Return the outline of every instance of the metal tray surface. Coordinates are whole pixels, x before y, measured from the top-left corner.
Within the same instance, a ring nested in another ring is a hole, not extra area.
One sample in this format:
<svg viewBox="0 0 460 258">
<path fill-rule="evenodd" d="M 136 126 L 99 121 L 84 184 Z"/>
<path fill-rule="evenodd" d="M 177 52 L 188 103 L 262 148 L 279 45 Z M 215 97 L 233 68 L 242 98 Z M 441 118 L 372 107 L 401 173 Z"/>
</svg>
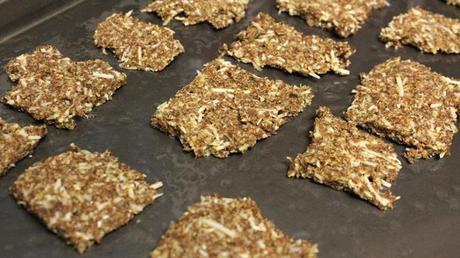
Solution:
<svg viewBox="0 0 460 258">
<path fill-rule="evenodd" d="M 286 174 L 289 163 L 286 158 L 304 151 L 309 141 L 307 134 L 312 128 L 316 108 L 320 105 L 329 106 L 335 114 L 341 115 L 352 102 L 351 92 L 359 82 L 359 73 L 368 71 L 375 65 L 391 57 L 398 56 L 418 61 L 447 76 L 460 78 L 460 55 L 437 55 L 423 54 L 411 47 L 404 47 L 400 50 L 386 49 L 378 39 L 379 30 L 396 15 L 416 5 L 460 19 L 460 9 L 436 0 L 390 0 L 391 6 L 375 12 L 361 30 L 348 41 L 358 50 L 352 59 L 351 76 L 327 75 L 318 80 L 268 69 L 258 73 L 248 65 L 241 66 L 260 75 L 294 84 L 307 84 L 312 87 L 316 96 L 310 108 L 281 128 L 278 134 L 260 142 L 245 155 L 233 155 L 227 159 L 207 158 L 195 159 L 191 153 L 183 152 L 179 141 L 149 127 L 149 121 L 155 107 L 173 96 L 175 92 L 191 81 L 204 64 L 216 57 L 222 44 L 231 43 L 237 33 L 248 25 L 258 12 L 263 11 L 294 26 L 304 33 L 336 38 L 332 33 L 307 26 L 302 19 L 278 13 L 274 0 L 252 0 L 244 21 L 217 32 L 208 23 L 187 27 L 174 20 L 170 26 L 186 48 L 186 53 L 179 56 L 164 72 L 156 73 L 124 70 L 128 75 L 128 84 L 116 93 L 113 100 L 94 110 L 90 119 L 80 120 L 74 132 L 49 127 L 49 134 L 36 150 L 33 156 L 20 162 L 0 180 L 0 257 L 148 257 L 171 221 L 177 219 L 190 204 L 199 200 L 200 195 L 216 193 L 229 197 L 251 197 L 256 201 L 266 216 L 291 237 L 307 239 L 319 245 L 319 257 L 460 257 L 460 137 L 456 137 L 450 157 L 440 160 L 419 161 L 412 166 L 403 160 L 404 167 L 391 191 L 402 197 L 392 210 L 384 212 L 350 194 L 339 192 L 307 180 L 287 179 Z M 93 151 L 110 150 L 124 162 L 148 175 L 148 182 L 164 181 L 164 196 L 125 226 L 105 237 L 102 242 L 80 255 L 14 202 L 7 189 L 21 172 L 33 163 L 67 150 L 70 142 Z M 39 44 L 51 44 L 56 46 L 67 56 L 80 60 L 98 58 L 106 60 L 119 69 L 115 58 L 111 55 L 105 55 L 93 45 L 92 35 L 98 22 L 115 12 L 135 10 L 134 15 L 159 25 L 162 21 L 154 15 L 140 14 L 138 10 L 147 4 L 149 0 L 94 0 L 90 1 L 61 1 L 56 10 L 42 12 L 53 17 L 44 17 L 32 26 L 25 25 L 29 16 L 23 14 L 28 5 L 11 5 L 11 1 L 0 1 L 0 24 L 11 31 L 24 31 L 0 43 L 0 63 L 2 67 L 13 57 L 32 50 Z M 0 116 L 11 122 L 34 123 L 30 116 L 0 104 Z M 5 93 L 12 85 L 3 70 L 0 74 L 0 94 Z M 34 4 L 29 17 L 36 17 L 43 8 Z M 67 5 L 73 7 L 60 12 Z M 4 14 L 17 12 L 18 16 Z M 404 148 L 397 146 L 399 154 Z"/>
</svg>

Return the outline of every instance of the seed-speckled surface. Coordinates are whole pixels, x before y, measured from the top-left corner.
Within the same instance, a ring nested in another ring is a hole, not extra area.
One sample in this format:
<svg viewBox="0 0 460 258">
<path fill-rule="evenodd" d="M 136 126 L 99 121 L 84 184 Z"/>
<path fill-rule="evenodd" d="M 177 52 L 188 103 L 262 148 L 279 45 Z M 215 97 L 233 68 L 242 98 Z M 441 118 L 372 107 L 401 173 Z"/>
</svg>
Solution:
<svg viewBox="0 0 460 258">
<path fill-rule="evenodd" d="M 264 218 L 260 209 L 253 200 L 246 198 L 225 198 L 217 196 L 202 196 L 200 202 L 190 205 L 187 210 L 178 221 L 172 222 L 165 234 L 151 254 L 151 258 L 186 257 L 252 257 L 256 258 L 269 257 L 301 258 L 315 258 L 318 251 L 316 246 L 305 240 L 291 238 L 278 229 L 271 221 Z"/>
<path fill-rule="evenodd" d="M 227 52 L 230 55 L 245 63 L 251 63 L 257 70 L 261 70 L 266 66 L 277 68 L 291 73 L 295 72 L 303 75 L 317 78 L 321 75 L 331 71 L 337 74 L 348 76 L 349 72 L 346 68 L 350 65 L 349 59 L 355 51 L 348 43 L 335 41 L 329 38 L 323 38 L 313 35 L 304 35 L 293 27 L 283 22 L 276 21 L 273 17 L 264 13 L 259 13 L 248 28 L 239 33 L 236 40 L 232 43 Z"/>
<path fill-rule="evenodd" d="M 21 126 L 15 123 L 8 123 L 1 118 L 0 119 L 0 176 L 5 175 L 9 169 L 15 166 L 15 163 L 33 153 L 33 151 L 40 141 L 47 133 L 46 126 Z"/>
<path fill-rule="evenodd" d="M 175 97 L 157 107 L 152 119 L 152 125 L 173 136 L 178 136 L 186 151 L 193 151 L 196 157 L 203 157 L 213 155 L 220 158 L 226 158 L 232 153 L 244 153 L 258 141 L 267 138 L 276 133 L 283 124 L 287 123 L 289 118 L 295 117 L 311 104 L 313 94 L 308 86 L 295 86 L 289 85 L 279 80 L 275 81 L 258 77 L 223 59 L 219 58 L 205 65 L 193 81 L 178 92 Z"/>
<path fill-rule="evenodd" d="M 93 37 L 94 37 L 95 45 L 102 48 L 104 52 L 108 49 L 114 52 L 121 62 L 120 67 L 128 69 L 141 70 L 158 72 L 164 70 L 174 59 L 178 55 L 184 52 L 184 48 L 180 42 L 174 38 L 174 31 L 168 28 L 149 23 L 144 22 L 132 16 L 132 11 L 125 14 L 121 13 L 113 14 L 98 25 Z"/>
<path fill-rule="evenodd" d="M 162 195 L 157 190 L 162 187 L 162 183 L 158 182 L 150 185 L 145 181 L 145 175 L 122 163 L 108 151 L 101 153 L 93 153 L 71 145 L 71 150 L 37 163 L 26 169 L 13 184 L 10 190 L 15 199 L 31 213 L 39 218 L 49 229 L 62 237 L 71 245 L 81 253 L 95 243 L 100 243 L 105 235 L 129 222 L 134 216 L 139 213 L 148 205 L 152 204 L 154 200 Z"/>
<path fill-rule="evenodd" d="M 361 77 L 361 83 L 355 91 L 356 96 L 352 105 L 347 111 L 346 118 L 377 134 L 408 146 L 405 156 L 411 163 L 418 159 L 426 159 L 435 156 L 442 158 L 450 154 L 450 149 L 455 135 L 458 131 L 456 124 L 460 105 L 460 81 L 446 77 L 433 71 L 428 67 L 414 61 L 397 58 L 393 58 L 379 65 L 367 74 L 363 73 Z"/>
<path fill-rule="evenodd" d="M 163 19 L 164 24 L 168 24 L 173 19 L 181 20 L 186 25 L 194 25 L 206 21 L 212 24 L 213 27 L 217 29 L 222 29 L 229 26 L 235 22 L 238 22 L 245 17 L 246 11 L 250 0 L 181 0 L 155 0 L 143 9 L 142 10 L 143 12 L 156 13 Z"/>
<path fill-rule="evenodd" d="M 374 10 L 389 5 L 386 0 L 332 0 L 328 1 L 318 0 L 311 0 L 307 1 L 303 0 L 276 0 L 279 10 L 294 16 L 300 16 L 307 21 L 308 26 L 315 26 L 329 30 L 333 30 L 339 35 L 343 37 L 347 37 L 357 32 L 363 25 Z"/>
<path fill-rule="evenodd" d="M 451 147 L 451 156 L 440 159 L 421 160 L 410 166 L 401 156 L 405 148 L 394 146 L 404 166 L 390 191 L 401 197 L 393 209 L 383 212 L 353 195 L 305 180 L 285 178 L 290 163 L 287 159 L 305 151 L 311 140 L 306 134 L 313 128 L 316 109 L 320 106 L 329 106 L 335 115 L 342 116 L 355 97 L 350 93 L 360 83 L 359 74 L 370 71 L 374 66 L 396 56 L 422 63 L 447 77 L 460 78 L 460 55 L 437 55 L 421 54 L 416 48 L 387 49 L 379 39 L 380 29 L 388 25 L 392 18 L 418 5 L 426 9 L 451 17 L 460 18 L 459 9 L 441 0 L 389 0 L 390 6 L 374 12 L 360 31 L 346 40 L 358 51 L 350 58 L 350 76 L 323 75 L 319 80 L 268 68 L 258 73 L 251 65 L 238 63 L 231 58 L 227 59 L 252 73 L 275 80 L 280 79 L 291 85 L 309 85 L 315 95 L 311 106 L 279 129 L 278 134 L 259 142 L 243 155 L 236 154 L 224 159 L 210 157 L 196 159 L 192 153 L 184 152 L 180 142 L 151 127 L 150 119 L 155 108 L 172 97 L 195 78 L 204 65 L 218 57 L 218 50 L 224 43 L 231 44 L 237 33 L 246 28 L 259 12 L 264 12 L 295 27 L 305 35 L 316 35 L 338 39 L 332 32 L 305 25 L 305 20 L 283 13 L 279 14 L 274 0 L 251 0 L 245 19 L 222 30 L 217 30 L 205 23 L 185 27 L 180 21 L 173 21 L 168 25 L 186 48 L 186 53 L 180 55 L 163 71 L 158 73 L 124 70 L 128 75 L 128 85 L 120 89 L 111 101 L 94 110 L 92 119 L 80 119 L 75 130 L 69 131 L 49 127 L 49 134 L 38 146 L 32 157 L 22 160 L 0 180 L 0 217 L 1 221 L 0 252 L 2 256 L 16 258 L 82 258 L 79 254 L 16 204 L 8 193 L 8 189 L 21 172 L 35 162 L 66 151 L 71 141 L 90 151 L 102 152 L 108 149 L 131 167 L 146 174 L 149 182 L 158 180 L 164 183 L 164 195 L 134 218 L 132 222 L 106 236 L 101 244 L 90 248 L 84 253 L 83 258 L 117 257 L 148 257 L 172 221 L 177 221 L 190 205 L 198 201 L 200 196 L 217 193 L 221 196 L 234 198 L 249 197 L 257 203 L 266 218 L 270 220 L 287 235 L 295 239 L 306 239 L 318 245 L 320 258 L 386 258 L 390 257 L 413 258 L 449 258 L 458 256 L 460 233 L 460 179 L 458 171 L 460 164 L 460 137 L 456 136 Z M 140 14 L 138 10 L 149 4 L 152 0 L 87 0 L 78 6 L 35 27 L 27 32 L 0 44 L 0 65 L 4 66 L 10 59 L 34 49 L 37 44 L 51 44 L 56 46 L 67 56 L 80 60 L 99 58 L 108 61 L 114 67 L 118 66 L 117 60 L 94 46 L 92 37 L 97 25 L 112 14 L 134 10 L 133 16 L 160 26 L 163 21 L 155 15 Z M 0 117 L 25 125 L 34 123 L 29 116 L 0 104 Z M 0 71 L 0 94 L 6 92 L 11 85 L 6 74 Z M 21 1 L 10 0 L 15 8 L 25 3 L 50 1 Z M 13 11 L 17 16 L 16 8 L 0 9 L 1 17 Z"/>
<path fill-rule="evenodd" d="M 402 166 L 393 147 L 377 137 L 357 129 L 356 124 L 347 122 L 340 118 L 333 115 L 327 107 L 320 107 L 317 111 L 314 128 L 311 134 L 312 140 L 305 153 L 299 154 L 292 162 L 288 172 L 288 177 L 309 178 L 321 184 L 325 184 L 337 190 L 344 190 L 352 192 L 383 210 L 393 208 L 395 202 L 399 197 L 384 189 L 390 187 L 395 180 Z"/>
<path fill-rule="evenodd" d="M 75 118 L 80 117 L 86 118 L 93 108 L 101 105 L 110 100 L 117 89 L 125 84 L 127 80 L 126 75 L 115 70 L 106 62 L 101 60 L 75 61 L 63 56 L 56 47 L 49 45 L 37 46 L 32 54 L 23 54 L 11 60 L 5 67 L 6 72 L 15 84 L 3 97 L 2 102 L 28 113 L 37 120 L 42 120 L 59 128 L 74 129 L 76 125 Z"/>
<path fill-rule="evenodd" d="M 382 29 L 380 36 L 382 40 L 386 42 L 386 47 L 392 47 L 399 48 L 403 45 L 412 45 L 427 53 L 437 54 L 438 52 L 442 52 L 450 54 L 460 54 L 460 19 L 450 18 L 438 13 L 434 13 L 419 7 L 415 7 L 405 13 L 395 17 L 393 19 L 386 28 Z"/>
</svg>

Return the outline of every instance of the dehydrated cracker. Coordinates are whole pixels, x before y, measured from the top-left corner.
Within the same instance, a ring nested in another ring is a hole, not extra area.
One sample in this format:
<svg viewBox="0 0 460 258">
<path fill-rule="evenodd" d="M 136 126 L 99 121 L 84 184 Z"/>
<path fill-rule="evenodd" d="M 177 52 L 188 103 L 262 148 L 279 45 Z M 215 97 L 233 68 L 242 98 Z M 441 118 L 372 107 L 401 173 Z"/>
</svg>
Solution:
<svg viewBox="0 0 460 258">
<path fill-rule="evenodd" d="M 266 138 L 276 133 L 280 126 L 286 123 L 289 117 L 294 117 L 310 105 L 313 95 L 310 88 L 306 86 L 295 87 L 278 80 L 274 81 L 256 76 L 220 58 L 209 63 L 205 67 L 191 83 L 177 92 L 176 96 L 158 107 L 152 118 L 152 125 L 173 136 L 178 136 L 183 145 L 185 150 L 194 152 L 195 156 L 200 157 L 212 155 L 223 159 L 232 153 L 243 152 L 255 145 L 258 140 Z"/>
<path fill-rule="evenodd" d="M 456 54 L 460 53 L 460 20 L 456 19 L 448 18 L 443 15 L 430 12 L 419 7 L 410 9 L 407 13 L 394 17 L 387 28 L 382 29 L 380 36 L 383 41 L 387 42 L 385 46 L 398 48 L 404 45 L 412 45 L 418 48 L 424 52 L 435 54 L 439 52 L 443 52 L 451 54 Z"/>
<path fill-rule="evenodd" d="M 0 177 L 6 174 L 8 169 L 14 167 L 16 162 L 30 155 L 43 137 L 47 134 L 47 130 L 46 126 L 25 126 L 23 127 L 18 124 L 6 122 L 0 118 Z"/>
<path fill-rule="evenodd" d="M 361 85 L 357 86 L 355 100 L 346 113 L 346 118 L 381 136 L 386 137 L 409 147 L 404 156 L 412 163 L 415 159 L 428 158 L 438 154 L 441 158 L 448 154 L 454 136 L 458 131 L 456 124 L 460 103 L 460 82 L 443 76 L 433 71 L 429 68 L 419 63 L 408 60 L 403 61 L 399 58 L 394 58 L 376 66 L 369 74 L 362 74 Z"/>
<path fill-rule="evenodd" d="M 126 69 L 152 71 L 156 72 L 164 70 L 174 59 L 178 55 L 185 51 L 179 40 L 174 39 L 174 31 L 168 28 L 145 22 L 131 16 L 131 12 L 126 14 L 116 13 L 109 17 L 98 25 L 93 37 L 95 45 L 104 49 L 110 49 L 117 56 L 121 63 L 120 66 Z"/>
<path fill-rule="evenodd" d="M 245 30 L 239 33 L 235 42 L 233 42 L 227 53 L 232 56 L 245 63 L 251 63 L 258 71 L 267 66 L 274 67 L 291 73 L 296 72 L 306 76 L 311 76 L 319 79 L 319 74 L 324 74 L 331 71 L 341 75 L 348 75 L 349 71 L 345 69 L 351 62 L 347 59 L 355 52 L 348 43 L 335 41 L 331 39 L 326 39 L 313 35 L 304 36 L 294 28 L 282 22 L 277 22 L 270 16 L 260 12 L 250 26 Z"/>
<path fill-rule="evenodd" d="M 161 181 L 151 185 L 144 181 L 145 175 L 134 170 L 119 161 L 107 151 L 103 153 L 93 153 L 85 150 L 81 150 L 73 146 L 72 150 L 36 163 L 27 169 L 14 183 L 10 190 L 19 204 L 24 206 L 28 211 L 36 216 L 52 231 L 64 238 L 66 242 L 82 253 L 95 243 L 100 243 L 105 235 L 128 223 L 132 218 L 161 195 L 157 190 L 162 186 Z"/>
<path fill-rule="evenodd" d="M 221 29 L 229 26 L 235 22 L 238 22 L 245 17 L 245 13 L 249 3 L 249 0 L 215 0 L 211 1 L 207 0 L 155 0 L 142 10 L 144 12 L 154 12 L 160 16 L 164 22 L 165 25 L 169 23 L 175 16 L 177 20 L 181 20 L 186 26 L 193 25 L 206 21 L 212 24 L 217 29 Z M 181 14 L 185 16 L 177 16 Z"/>
<path fill-rule="evenodd" d="M 311 142 L 306 152 L 298 155 L 289 168 L 288 177 L 309 178 L 319 183 L 327 185 L 337 190 L 344 190 L 352 192 L 383 210 L 393 207 L 393 203 L 399 198 L 385 190 L 396 178 L 401 168 L 401 163 L 398 159 L 396 153 L 391 145 L 372 135 L 358 129 L 355 124 L 346 121 L 333 115 L 328 108 L 322 107 L 318 109 Z"/>
<path fill-rule="evenodd" d="M 270 221 L 263 217 L 260 210 L 255 202 L 247 198 L 232 199 L 214 196 L 201 197 L 201 202 L 191 205 L 181 218 L 177 221 L 172 223 L 151 255 L 152 258 L 157 257 L 298 257 L 313 258 L 317 256 L 318 251 L 317 246 L 312 244 L 305 240 L 295 240 L 287 236 L 282 232 Z"/>
<path fill-rule="evenodd" d="M 48 123 L 53 123 L 59 128 L 73 129 L 76 125 L 74 117 L 81 117 L 86 118 L 93 108 L 101 105 L 110 100 L 117 89 L 126 83 L 126 75 L 115 70 L 106 62 L 101 60 L 75 61 L 63 56 L 55 47 L 47 45 L 37 47 L 33 53 L 20 55 L 9 62 L 5 68 L 10 78 L 16 85 L 2 97 L 5 103 L 28 113 L 37 120 L 43 120 Z"/>
<path fill-rule="evenodd" d="M 334 32 L 343 37 L 347 37 L 357 32 L 370 16 L 373 10 L 381 8 L 390 4 L 385 0 L 331 0 L 327 1 L 319 0 L 277 0 L 277 5 L 280 11 L 287 12 L 292 16 L 300 16 L 305 19 L 308 25 L 336 31 Z"/>
</svg>

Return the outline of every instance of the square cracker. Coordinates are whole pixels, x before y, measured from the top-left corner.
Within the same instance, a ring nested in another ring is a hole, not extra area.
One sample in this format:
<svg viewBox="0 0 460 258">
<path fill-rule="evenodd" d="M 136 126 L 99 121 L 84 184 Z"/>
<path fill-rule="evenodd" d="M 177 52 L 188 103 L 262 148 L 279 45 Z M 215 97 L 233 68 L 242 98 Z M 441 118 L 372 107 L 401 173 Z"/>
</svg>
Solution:
<svg viewBox="0 0 460 258">
<path fill-rule="evenodd" d="M 105 235 L 128 223 L 132 218 L 159 197 L 158 189 L 162 186 L 161 182 L 150 185 L 145 181 L 145 175 L 134 170 L 119 161 L 107 151 L 103 153 L 94 153 L 72 146 L 72 150 L 36 163 L 27 169 L 14 183 L 10 189 L 12 194 L 20 205 L 24 206 L 28 211 L 36 216 L 52 231 L 64 238 L 66 242 L 82 253 L 95 243 L 99 243 Z"/>
<path fill-rule="evenodd" d="M 185 51 L 179 40 L 174 39 L 174 31 L 168 28 L 145 22 L 131 16 L 131 11 L 126 14 L 120 13 L 113 14 L 104 21 L 99 23 L 93 37 L 95 45 L 104 49 L 110 49 L 117 56 L 121 63 L 121 67 L 127 69 L 151 71 L 158 72 L 164 70 L 174 59 L 177 56 Z"/>
<path fill-rule="evenodd" d="M 47 130 L 46 126 L 25 126 L 23 127 L 18 124 L 5 122 L 4 120 L 0 118 L 0 176 L 5 175 L 8 169 L 14 167 L 16 162 L 30 155 L 43 137 L 47 134 Z"/>
<path fill-rule="evenodd" d="M 404 156 L 412 163 L 416 159 L 429 158 L 435 155 L 442 157 L 449 154 L 449 150 L 454 136 L 458 131 L 456 124 L 460 103 L 460 82 L 452 80 L 437 73 L 422 64 L 408 60 L 402 60 L 398 58 L 393 58 L 383 63 L 378 65 L 368 74 L 361 74 L 361 85 L 357 86 L 355 99 L 352 105 L 348 110 L 346 114 L 347 119 L 381 136 L 386 137 L 409 147 Z"/>
<path fill-rule="evenodd" d="M 186 25 L 194 25 L 206 21 L 212 24 L 213 27 L 217 29 L 222 29 L 229 26 L 235 22 L 238 22 L 244 18 L 250 0 L 195 0 L 191 1 L 187 0 L 155 0 L 147 6 L 141 11 L 146 12 L 153 12 L 159 15 L 163 20 L 165 25 L 175 18 L 182 21 Z M 176 16 L 181 14 L 183 13 L 185 17 L 181 16 L 177 17 Z"/>
<path fill-rule="evenodd" d="M 286 123 L 289 117 L 294 117 L 310 105 L 313 95 L 310 88 L 306 86 L 295 87 L 278 80 L 274 81 L 256 76 L 220 58 L 208 63 L 205 67 L 190 84 L 177 92 L 176 96 L 158 107 L 152 118 L 152 125 L 173 136 L 178 136 L 183 145 L 185 150 L 194 152 L 196 157 L 213 155 L 217 157 L 224 158 L 232 153 L 243 152 L 256 144 L 257 140 L 264 139 L 276 133 L 280 126 Z"/>
<path fill-rule="evenodd" d="M 75 117 L 81 117 L 86 118 L 93 108 L 101 105 L 111 99 L 115 91 L 126 83 L 126 75 L 115 70 L 106 62 L 101 60 L 75 61 L 63 56 L 53 45 L 38 46 L 32 54 L 24 54 L 11 60 L 5 67 L 6 72 L 15 84 L 2 98 L 5 103 L 28 113 L 36 120 L 43 120 L 59 128 L 74 129 L 76 125 Z"/>
<path fill-rule="evenodd" d="M 250 26 L 245 30 L 239 33 L 235 42 L 233 42 L 227 52 L 230 55 L 245 63 L 251 63 L 258 70 L 262 70 L 263 67 L 268 66 L 280 69 L 291 73 L 296 72 L 306 76 L 311 76 L 319 79 L 319 74 L 324 74 L 331 71 L 341 75 L 348 75 L 349 71 L 345 69 L 350 63 L 349 58 L 355 51 L 348 43 L 335 41 L 331 39 L 327 39 L 312 35 L 305 36 L 294 28 L 283 22 L 276 22 L 276 20 L 267 14 L 259 13 Z"/>
<path fill-rule="evenodd" d="M 288 257 L 298 257 L 313 258 L 317 256 L 318 251 L 317 246 L 301 239 L 295 240 L 286 235 L 281 231 L 270 221 L 264 217 L 256 203 L 249 198 L 223 198 L 216 196 L 201 197 L 201 202 L 192 204 L 179 220 L 171 224 L 155 249 L 151 254 L 151 258 L 164 257 Z"/>
<path fill-rule="evenodd" d="M 373 10 L 385 7 L 390 4 L 385 0 L 331 0 L 327 1 L 321 0 L 277 0 L 277 5 L 280 11 L 287 12 L 294 17 L 294 15 L 303 17 L 309 26 L 313 26 L 335 31 L 339 35 L 343 37 L 347 37 L 357 32 L 370 16 Z"/>
<path fill-rule="evenodd" d="M 398 48 L 404 45 L 412 45 L 424 52 L 435 54 L 442 52 L 452 54 L 460 54 L 460 20 L 449 18 L 443 15 L 434 13 L 423 9 L 418 6 L 409 10 L 407 13 L 394 17 L 387 27 L 381 30 L 380 38 L 386 42 L 386 46 Z"/>
<path fill-rule="evenodd" d="M 396 178 L 401 168 L 401 164 L 393 147 L 382 140 L 366 132 L 358 130 L 356 125 L 334 116 L 328 108 L 320 107 L 317 112 L 317 117 L 315 121 L 314 131 L 311 133 L 312 141 L 305 153 L 298 155 L 289 168 L 288 177 L 309 178 L 319 183 L 327 185 L 338 190 L 344 190 L 352 192 L 383 210 L 393 207 L 393 203 L 399 198 L 384 190 L 385 187 L 389 187 Z"/>
</svg>

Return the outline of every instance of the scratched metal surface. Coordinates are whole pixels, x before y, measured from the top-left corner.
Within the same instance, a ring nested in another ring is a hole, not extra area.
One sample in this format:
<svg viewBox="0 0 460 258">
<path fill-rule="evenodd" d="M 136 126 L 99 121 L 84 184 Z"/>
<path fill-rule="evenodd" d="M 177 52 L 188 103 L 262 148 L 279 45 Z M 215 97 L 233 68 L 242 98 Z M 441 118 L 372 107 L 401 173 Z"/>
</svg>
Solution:
<svg viewBox="0 0 460 258">
<path fill-rule="evenodd" d="M 237 32 L 246 27 L 258 12 L 263 11 L 289 23 L 305 33 L 333 37 L 331 33 L 307 27 L 302 19 L 278 14 L 273 0 L 253 0 L 243 21 L 222 31 L 216 31 L 208 24 L 186 27 L 176 21 L 170 25 L 186 48 L 186 53 L 180 56 L 162 73 L 127 71 L 129 84 L 117 92 L 113 100 L 94 111 L 92 119 L 80 120 L 75 131 L 59 130 L 49 126 L 50 133 L 39 146 L 32 158 L 25 159 L 0 180 L 0 257 L 148 257 L 171 220 L 177 219 L 191 203 L 197 201 L 200 195 L 214 193 L 230 197 L 247 196 L 256 200 L 265 215 L 292 237 L 306 239 L 319 244 L 320 257 L 460 257 L 460 137 L 456 137 L 451 156 L 442 160 L 421 161 L 412 166 L 406 163 L 392 191 L 402 197 L 393 211 L 383 212 L 347 193 L 339 192 L 306 180 L 291 180 L 286 178 L 288 163 L 285 157 L 304 151 L 308 143 L 307 132 L 312 128 L 315 109 L 320 105 L 327 105 L 339 116 L 352 102 L 351 90 L 358 84 L 358 73 L 368 71 L 375 65 L 393 56 L 400 56 L 421 62 L 448 76 L 460 78 L 460 55 L 424 55 L 409 46 L 398 50 L 386 49 L 377 37 L 380 30 L 395 15 L 416 5 L 460 19 L 460 9 L 436 0 L 392 0 L 390 7 L 374 13 L 365 27 L 348 40 L 359 52 L 352 58 L 351 75 L 346 77 L 327 75 L 318 80 L 269 69 L 257 74 L 295 84 L 310 84 L 316 95 L 312 107 L 283 127 L 277 135 L 260 142 L 245 155 L 234 155 L 224 160 L 213 158 L 196 159 L 189 153 L 184 153 L 178 141 L 149 126 L 149 119 L 155 107 L 169 98 L 179 89 L 191 81 L 202 65 L 216 57 L 218 48 L 224 43 L 230 43 Z M 32 216 L 15 204 L 7 189 L 23 170 L 35 162 L 67 150 L 72 142 L 86 149 L 97 151 L 109 149 L 124 162 L 148 175 L 148 181 L 162 180 L 165 184 L 164 197 L 146 209 L 129 224 L 105 237 L 100 245 L 92 247 L 82 256 L 69 247 L 58 237 L 51 233 Z M 4 66 L 10 58 L 32 50 L 37 44 L 53 44 L 69 57 L 79 59 L 101 58 L 117 66 L 114 56 L 106 56 L 93 46 L 92 37 L 96 24 L 112 13 L 120 11 L 139 10 L 148 0 L 121 0 L 99 1 L 84 1 L 71 9 L 44 22 L 23 33 L 0 44 L 0 65 Z M 28 115 L 0 104 L 0 116 L 11 122 L 34 123 Z M 0 74 L 0 95 L 12 86 L 3 70 Z M 157 24 L 162 23 L 156 16 L 141 14 L 136 11 L 134 15 Z M 1 7 L 6 1 L 0 1 L 0 13 L 15 12 Z M 246 69 L 255 72 L 249 65 L 243 65 Z"/>
</svg>

